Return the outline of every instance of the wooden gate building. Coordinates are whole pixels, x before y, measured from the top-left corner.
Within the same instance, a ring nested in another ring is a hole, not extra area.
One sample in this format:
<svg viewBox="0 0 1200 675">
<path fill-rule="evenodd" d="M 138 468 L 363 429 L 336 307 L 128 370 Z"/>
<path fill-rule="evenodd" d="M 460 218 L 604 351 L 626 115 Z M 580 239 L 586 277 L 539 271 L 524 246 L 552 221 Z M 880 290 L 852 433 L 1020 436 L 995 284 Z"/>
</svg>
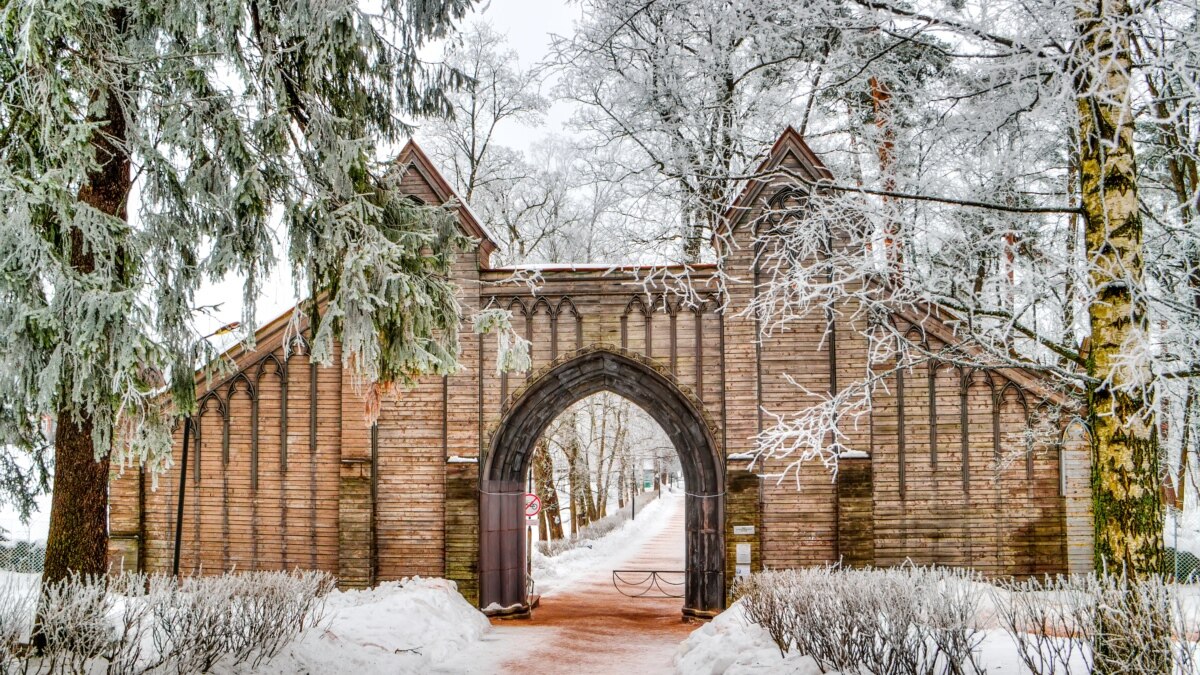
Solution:
<svg viewBox="0 0 1200 675">
<path fill-rule="evenodd" d="M 662 282 L 643 285 L 649 269 L 577 266 L 542 269 L 536 293 L 488 263 L 496 246 L 465 205 L 457 208 L 460 224 L 479 244 L 454 266 L 465 316 L 492 305 L 510 310 L 533 344 L 531 373 L 497 374 L 494 340 L 464 333 L 459 374 L 427 378 L 383 407 L 376 424 L 370 425 L 345 369 L 310 366 L 304 353 L 304 329 L 285 350 L 287 316 L 259 329 L 256 350 L 231 352 L 238 372 L 218 382 L 199 380 L 180 521 L 179 463 L 151 488 L 151 478 L 133 470 L 111 480 L 110 553 L 113 567 L 170 573 L 178 529 L 182 574 L 305 568 L 329 570 L 347 588 L 415 575 L 449 577 L 479 606 L 517 607 L 525 601 L 523 495 L 533 444 L 545 426 L 574 401 L 598 391 L 613 391 L 643 407 L 664 429 L 678 450 L 686 482 L 687 585 L 684 614 L 707 616 L 723 608 L 736 570 L 738 544 L 749 544 L 752 570 L 832 563 L 884 566 L 905 562 L 973 567 L 993 576 L 1090 570 L 1092 543 L 1087 444 L 1079 424 L 1062 424 L 1052 433 L 1028 433 L 1037 409 L 1057 403 L 1030 372 L 969 370 L 935 360 L 901 370 L 874 396 L 868 422 L 844 429 L 849 449 L 836 475 L 815 461 L 783 481 L 762 475 L 780 472 L 784 459 L 748 467 L 756 436 L 771 421 L 763 411 L 792 412 L 817 403 L 786 378 L 790 376 L 810 392 L 834 392 L 867 372 L 867 346 L 850 312 L 814 315 L 760 340 L 757 322 L 744 311 L 760 288 L 751 229 L 768 206 L 796 187 L 764 180 L 749 187 L 732 210 L 732 244 L 717 264 L 691 269 L 691 295 L 675 293 Z M 401 153 L 405 190 L 427 204 L 448 203 L 455 194 L 416 144 Z M 829 172 L 790 128 L 775 144 L 764 164 L 822 178 Z M 894 315 L 895 325 L 932 349 L 955 342 L 950 328 L 933 313 L 920 317 Z M 718 265 L 742 283 L 716 285 Z"/>
</svg>

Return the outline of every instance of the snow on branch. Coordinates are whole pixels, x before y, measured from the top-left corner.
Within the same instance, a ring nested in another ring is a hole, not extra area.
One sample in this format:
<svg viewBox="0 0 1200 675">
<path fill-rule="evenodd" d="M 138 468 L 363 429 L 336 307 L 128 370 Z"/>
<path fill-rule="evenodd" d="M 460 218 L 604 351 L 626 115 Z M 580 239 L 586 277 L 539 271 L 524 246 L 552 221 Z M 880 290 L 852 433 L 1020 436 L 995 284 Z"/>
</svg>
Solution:
<svg viewBox="0 0 1200 675">
<path fill-rule="evenodd" d="M 531 343 L 513 328 L 511 311 L 497 308 L 490 308 L 479 311 L 473 318 L 473 330 L 476 335 L 495 334 L 497 343 L 496 376 L 506 372 L 527 372 L 532 366 L 530 353 Z"/>
<path fill-rule="evenodd" d="M 849 387 L 833 394 L 811 391 L 789 376 L 786 380 L 806 398 L 815 398 L 819 401 L 799 412 L 788 415 L 763 411 L 773 419 L 773 424 L 756 437 L 757 456 L 750 466 L 751 471 L 759 461 L 766 465 L 769 460 L 786 460 L 787 464 L 780 472 L 768 474 L 782 480 L 793 473 L 798 488 L 800 484 L 800 471 L 803 464 L 818 461 L 836 478 L 839 459 L 849 453 L 864 452 L 861 448 L 852 447 L 845 429 L 856 427 L 864 417 L 869 416 L 871 409 L 870 388 L 865 386 Z"/>
</svg>

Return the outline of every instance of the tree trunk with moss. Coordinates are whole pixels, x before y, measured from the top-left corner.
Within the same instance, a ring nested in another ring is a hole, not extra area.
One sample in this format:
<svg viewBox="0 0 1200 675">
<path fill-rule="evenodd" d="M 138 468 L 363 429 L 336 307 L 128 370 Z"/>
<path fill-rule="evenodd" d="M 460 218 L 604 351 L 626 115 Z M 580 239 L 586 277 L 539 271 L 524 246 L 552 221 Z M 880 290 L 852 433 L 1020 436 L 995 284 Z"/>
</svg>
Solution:
<svg viewBox="0 0 1200 675">
<path fill-rule="evenodd" d="M 1159 454 L 1151 375 L 1146 366 L 1130 358 L 1149 339 L 1145 302 L 1134 290 L 1143 287 L 1143 230 L 1139 207 L 1130 101 L 1132 60 L 1129 27 L 1131 9 L 1127 0 L 1093 0 L 1078 9 L 1077 80 L 1080 151 L 1080 182 L 1086 251 L 1093 294 L 1088 309 L 1092 344 L 1086 360 L 1091 382 L 1088 393 L 1093 465 L 1092 472 L 1096 565 L 1113 571 L 1125 570 L 1136 578 L 1160 572 L 1163 558 L 1163 514 L 1159 483 Z"/>
</svg>

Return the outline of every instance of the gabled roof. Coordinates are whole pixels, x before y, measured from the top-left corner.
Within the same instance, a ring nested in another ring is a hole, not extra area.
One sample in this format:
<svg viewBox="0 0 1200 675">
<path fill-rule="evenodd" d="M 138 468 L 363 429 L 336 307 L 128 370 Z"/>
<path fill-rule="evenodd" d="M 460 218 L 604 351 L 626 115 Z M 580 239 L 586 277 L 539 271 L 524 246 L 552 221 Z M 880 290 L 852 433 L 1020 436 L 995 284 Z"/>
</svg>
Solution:
<svg viewBox="0 0 1200 675">
<path fill-rule="evenodd" d="M 402 168 L 402 177 L 413 171 L 429 188 L 441 204 L 453 202 L 457 203 L 456 211 L 461 225 L 465 233 L 472 237 L 479 239 L 483 254 L 480 259 L 485 262 L 498 247 L 495 240 L 474 214 L 467 203 L 459 197 L 449 183 L 435 167 L 430 159 L 414 140 L 409 140 L 395 159 L 395 163 Z"/>
<path fill-rule="evenodd" d="M 779 181 L 769 176 L 790 158 L 794 158 L 801 172 L 809 182 L 832 182 L 834 176 L 807 144 L 798 131 L 789 125 L 784 130 L 753 174 L 764 177 L 751 180 L 743 191 L 726 212 L 723 221 L 725 226 L 736 227 L 738 222 L 744 215 L 752 210 L 756 200 L 767 185 Z"/>
</svg>

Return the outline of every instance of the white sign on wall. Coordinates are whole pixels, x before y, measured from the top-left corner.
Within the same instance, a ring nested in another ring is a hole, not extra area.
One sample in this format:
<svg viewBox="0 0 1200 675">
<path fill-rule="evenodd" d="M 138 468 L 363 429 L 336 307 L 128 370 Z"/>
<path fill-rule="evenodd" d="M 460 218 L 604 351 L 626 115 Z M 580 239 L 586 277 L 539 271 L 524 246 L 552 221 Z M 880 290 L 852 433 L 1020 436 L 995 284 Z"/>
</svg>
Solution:
<svg viewBox="0 0 1200 675">
<path fill-rule="evenodd" d="M 751 545 L 748 543 L 738 543 L 736 546 L 736 564 L 751 564 Z"/>
</svg>

